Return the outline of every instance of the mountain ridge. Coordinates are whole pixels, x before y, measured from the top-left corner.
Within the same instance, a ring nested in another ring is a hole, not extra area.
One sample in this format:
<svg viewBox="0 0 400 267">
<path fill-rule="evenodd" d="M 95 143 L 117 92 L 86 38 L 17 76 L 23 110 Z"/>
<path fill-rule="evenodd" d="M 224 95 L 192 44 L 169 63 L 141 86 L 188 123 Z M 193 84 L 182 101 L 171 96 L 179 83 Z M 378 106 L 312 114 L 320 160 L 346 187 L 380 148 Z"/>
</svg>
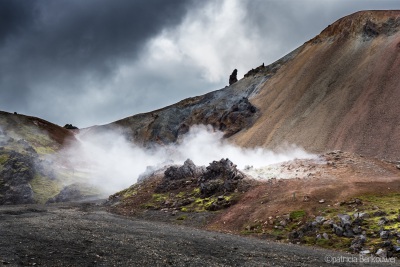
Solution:
<svg viewBox="0 0 400 267">
<path fill-rule="evenodd" d="M 394 162 L 398 160 L 400 145 L 396 140 L 400 137 L 400 109 L 396 101 L 400 98 L 400 79 L 397 75 L 400 71 L 399 45 L 400 41 L 400 11 L 366 11 L 353 14 L 337 21 L 325 29 L 317 36 L 277 61 L 267 66 L 261 65 L 249 71 L 244 78 L 227 87 L 199 96 L 185 99 L 177 103 L 151 112 L 134 115 L 109 124 L 81 129 L 80 136 L 87 138 L 105 131 L 116 131 L 138 146 L 150 147 L 156 144 L 161 146 L 180 141 L 192 126 L 200 124 L 210 125 L 215 130 L 222 131 L 227 140 L 241 147 L 259 147 L 276 150 L 287 144 L 294 144 L 316 154 L 321 154 L 334 150 L 339 150 Z M 39 160 L 45 159 L 50 154 L 54 154 L 71 143 L 79 145 L 80 141 L 75 138 L 75 132 L 38 118 L 4 112 L 0 112 L 0 140 L 3 147 L 2 154 L 4 165 L 13 158 L 17 161 L 25 154 Z M 50 183 L 54 190 L 42 194 L 41 200 L 51 196 L 62 187 L 65 180 L 72 181 L 76 175 L 86 176 L 71 168 L 70 162 L 59 157 L 56 162 L 62 169 L 62 176 L 54 183 L 50 174 L 37 172 L 26 179 L 31 186 L 36 182 L 36 186 Z M 339 38 L 327 38 L 331 32 L 348 31 L 348 24 L 352 19 L 356 21 L 352 25 L 359 37 L 355 38 L 352 34 L 336 34 Z M 365 34 L 366 25 L 378 33 L 371 36 Z M 54 161 L 47 161 L 45 166 L 56 166 Z M 12 150 L 24 154 L 15 156 L 10 154 Z M 387 32 L 389 25 L 392 30 Z"/>
<path fill-rule="evenodd" d="M 249 71 L 245 77 L 232 85 L 204 95 L 186 99 L 161 109 L 128 117 L 106 125 L 91 128 L 89 132 L 108 130 L 117 128 L 130 140 L 141 144 L 152 143 L 165 144 L 176 141 L 194 124 L 211 124 L 215 130 L 223 131 L 228 139 L 243 147 L 264 147 L 270 149 L 277 149 L 284 143 L 296 144 L 314 153 L 322 153 L 332 150 L 339 149 L 368 156 L 392 160 L 396 160 L 400 146 L 389 141 L 400 136 L 399 117 L 395 99 L 400 97 L 397 85 L 400 81 L 395 75 L 398 71 L 400 39 L 400 10 L 380 11 L 360 11 L 342 18 L 325 28 L 321 33 L 279 60 L 267 66 L 262 65 Z M 258 111 L 253 114 L 233 114 L 229 109 L 244 98 Z M 233 123 L 238 115 L 240 123 Z"/>
<path fill-rule="evenodd" d="M 352 38 L 348 34 L 347 38 L 327 39 L 321 42 L 306 42 L 300 52 L 263 85 L 260 94 L 249 99 L 260 110 L 261 116 L 251 129 L 243 130 L 231 139 L 243 146 L 261 146 L 275 149 L 283 142 L 295 143 L 312 152 L 321 152 L 338 149 L 378 158 L 397 159 L 397 152 L 400 146 L 390 141 L 400 137 L 399 118 L 396 101 L 400 95 L 397 85 L 399 81 L 395 74 L 398 72 L 400 35 L 397 31 L 390 36 L 381 34 L 371 38 Z M 383 21 L 393 19 L 392 14 L 400 15 L 400 11 L 386 13 L 378 11 Z M 371 11 L 367 11 L 368 16 L 362 16 L 363 12 L 348 16 L 344 21 L 361 16 L 364 20 L 371 15 Z M 328 31 L 324 29 L 322 36 Z M 340 25 L 343 20 L 338 20 Z"/>
</svg>

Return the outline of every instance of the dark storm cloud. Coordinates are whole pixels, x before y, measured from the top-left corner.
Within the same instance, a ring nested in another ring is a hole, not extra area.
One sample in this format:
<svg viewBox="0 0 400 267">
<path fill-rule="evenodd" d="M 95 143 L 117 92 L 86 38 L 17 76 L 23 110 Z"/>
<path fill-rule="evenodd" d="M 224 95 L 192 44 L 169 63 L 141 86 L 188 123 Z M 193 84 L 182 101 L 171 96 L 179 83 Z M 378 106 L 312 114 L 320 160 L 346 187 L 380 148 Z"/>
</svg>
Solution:
<svg viewBox="0 0 400 267">
<path fill-rule="evenodd" d="M 0 42 L 2 43 L 7 40 L 9 36 L 15 35 L 19 33 L 31 23 L 35 15 L 35 10 L 33 2 L 29 1 L 17 0 L 4 0 L 0 2 Z"/>
<path fill-rule="evenodd" d="M 187 11 L 190 1 L 178 0 L 137 0 L 133 1 L 85 0 L 64 0 L 12 1 L 2 0 L 0 4 L 0 72 L 0 97 L 1 109 L 27 110 L 36 95 L 49 98 L 78 93 L 83 90 L 82 83 L 94 80 L 106 80 L 115 71 L 115 67 L 125 61 L 135 59 L 140 53 L 141 49 L 147 40 L 169 26 L 178 24 Z M 42 103 L 42 105 L 51 105 L 51 99 Z"/>
<path fill-rule="evenodd" d="M 373 9 L 400 9 L 400 0 L 368 0 L 362 1 L 334 0 L 183 0 L 0 0 L 0 110 L 14 111 L 40 117 L 59 124 L 71 123 L 81 127 L 107 123 L 141 112 L 149 111 L 177 102 L 186 97 L 198 95 L 224 87 L 228 82 L 228 78 L 233 69 L 239 69 L 239 78 L 249 70 L 263 63 L 268 64 L 283 56 L 312 38 L 337 19 L 360 10 Z"/>
</svg>

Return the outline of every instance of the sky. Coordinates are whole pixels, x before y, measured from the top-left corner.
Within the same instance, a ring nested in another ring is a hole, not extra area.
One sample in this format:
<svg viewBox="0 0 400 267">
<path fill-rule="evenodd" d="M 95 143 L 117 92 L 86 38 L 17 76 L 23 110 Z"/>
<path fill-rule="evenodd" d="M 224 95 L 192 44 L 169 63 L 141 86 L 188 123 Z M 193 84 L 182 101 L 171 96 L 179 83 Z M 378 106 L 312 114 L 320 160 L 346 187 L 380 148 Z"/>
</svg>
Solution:
<svg viewBox="0 0 400 267">
<path fill-rule="evenodd" d="M 151 111 L 177 102 L 185 98 L 199 95 L 228 86 L 229 75 L 236 67 L 239 80 L 247 71 L 264 63 L 269 64 L 290 52 L 318 34 L 327 26 L 342 17 L 360 10 L 379 9 L 400 9 L 400 1 L 395 0 L 243 0 L 97 0 L 0 0 L 0 110 L 39 117 L 62 126 L 69 123 L 81 128 L 109 123 L 139 113 Z"/>
</svg>

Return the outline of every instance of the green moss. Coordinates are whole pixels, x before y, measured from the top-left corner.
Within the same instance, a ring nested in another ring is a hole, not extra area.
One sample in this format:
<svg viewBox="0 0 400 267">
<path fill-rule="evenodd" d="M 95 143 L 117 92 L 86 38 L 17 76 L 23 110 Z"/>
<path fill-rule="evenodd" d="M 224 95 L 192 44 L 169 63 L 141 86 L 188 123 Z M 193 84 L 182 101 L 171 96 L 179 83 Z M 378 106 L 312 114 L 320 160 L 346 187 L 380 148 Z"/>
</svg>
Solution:
<svg viewBox="0 0 400 267">
<path fill-rule="evenodd" d="M 59 171 L 61 170 L 55 170 L 57 171 L 56 176 L 58 180 L 63 182 L 65 184 L 72 184 L 77 182 L 75 181 L 83 181 L 87 180 L 90 176 L 89 177 L 89 173 L 85 172 L 77 171 L 73 169 L 68 169 L 70 170 L 65 170 Z"/>
<path fill-rule="evenodd" d="M 41 155 L 43 155 L 55 153 L 55 150 L 51 147 L 45 147 L 41 146 L 39 147 L 35 147 L 36 152 Z"/>
<path fill-rule="evenodd" d="M 316 239 L 317 241 L 316 237 L 312 236 L 304 236 L 303 239 L 304 243 L 308 245 L 312 245 L 316 244 Z"/>
<path fill-rule="evenodd" d="M 59 193 L 61 189 L 61 188 L 60 184 L 55 181 L 43 176 L 36 174 L 33 180 L 31 180 L 30 184 L 34 193 L 34 199 L 39 203 L 45 203 L 49 198 L 53 197 Z"/>
<path fill-rule="evenodd" d="M 186 215 L 179 215 L 181 216 L 177 217 L 177 220 L 185 220 L 189 217 Z"/>
<path fill-rule="evenodd" d="M 372 211 L 375 206 L 389 214 L 391 213 L 393 214 L 398 213 L 398 212 L 400 208 L 400 193 L 390 193 L 392 194 L 379 195 L 373 194 L 375 195 L 369 194 L 358 197 L 364 204 L 364 206 Z"/>
<path fill-rule="evenodd" d="M 137 185 L 134 185 L 117 193 L 120 196 L 122 196 L 122 199 L 125 199 L 130 197 L 136 195 L 138 191 L 137 189 Z"/>
<path fill-rule="evenodd" d="M 375 250 L 381 247 L 382 241 L 379 235 L 380 229 L 396 231 L 400 227 L 400 223 L 398 220 L 400 205 L 400 193 L 392 193 L 390 194 L 373 194 L 358 196 L 357 198 L 361 200 L 362 204 L 357 205 L 357 212 L 361 212 L 369 214 L 371 216 L 362 221 L 361 226 L 366 233 L 367 241 L 366 239 L 365 247 Z M 303 237 L 302 242 L 309 245 L 310 245 L 333 249 L 332 248 L 348 251 L 351 244 L 352 238 L 343 237 L 339 237 L 335 235 L 331 235 L 329 240 L 321 239 L 317 239 L 313 236 Z M 354 217 L 355 209 L 354 205 L 345 205 L 330 207 L 324 210 L 319 210 L 319 214 L 328 214 L 331 219 L 338 220 L 337 215 L 346 213 Z M 306 213 L 295 211 L 290 214 L 291 219 L 300 218 L 301 216 L 303 219 Z M 318 230 L 322 233 L 332 231 L 327 225 L 321 225 Z M 383 211 L 388 215 L 380 216 L 374 216 L 375 211 Z M 389 221 L 383 225 L 379 225 L 379 222 L 383 216 Z M 284 229 L 287 233 L 291 230 L 289 225 Z"/>
<path fill-rule="evenodd" d="M 193 188 L 192 194 L 193 196 L 197 196 L 200 195 L 201 191 L 199 187 L 198 187 L 194 189 Z"/>
<path fill-rule="evenodd" d="M 324 238 L 319 238 L 321 239 L 317 239 L 315 243 L 316 245 L 324 248 L 328 248 L 332 247 L 333 243 L 332 244 L 332 240 L 328 239 L 328 240 Z"/>
<path fill-rule="evenodd" d="M 1 156 L 0 154 L 0 165 L 4 165 L 7 161 L 9 158 L 10 157 L 6 154 L 2 154 Z"/>
<path fill-rule="evenodd" d="M 186 196 L 186 192 L 182 191 L 183 192 L 180 192 L 175 196 L 179 198 L 184 198 Z"/>
<path fill-rule="evenodd" d="M 245 227 L 241 232 L 241 234 L 259 234 L 263 232 L 263 228 L 261 223 L 257 221 L 258 222 L 254 222 L 247 225 Z M 275 235 L 281 234 L 281 230 L 273 229 L 280 232 L 279 233 L 275 232 L 276 233 L 271 233 L 272 235 L 277 234 Z"/>
<path fill-rule="evenodd" d="M 127 198 L 133 196 L 137 194 L 137 190 L 135 189 L 130 189 L 126 190 L 123 194 L 123 198 Z"/>
<path fill-rule="evenodd" d="M 142 204 L 141 207 L 141 208 L 146 209 L 158 209 L 159 207 L 151 203 L 144 203 L 146 204 Z"/>
<path fill-rule="evenodd" d="M 157 202 L 164 202 L 168 197 L 168 195 L 166 194 L 156 194 L 156 193 L 152 195 L 152 201 Z"/>
<path fill-rule="evenodd" d="M 292 211 L 289 216 L 290 216 L 290 219 L 293 220 L 297 220 L 301 219 L 306 216 L 306 212 L 303 210 L 298 210 L 296 211 Z"/>
<path fill-rule="evenodd" d="M 214 196 L 205 198 L 202 198 L 200 194 L 200 188 L 197 187 L 191 190 L 185 191 L 181 191 L 175 194 L 169 193 L 155 193 L 151 195 L 151 199 L 141 206 L 143 208 L 160 209 L 164 207 L 169 208 L 173 206 L 178 206 L 181 211 L 186 212 L 203 212 L 207 211 L 212 210 L 212 204 L 218 202 L 218 198 Z M 123 196 L 124 198 L 132 196 L 136 194 L 141 189 L 134 186 L 129 188 L 118 193 L 118 194 Z M 229 195 L 225 195 L 224 200 L 228 203 L 222 203 L 226 206 L 220 206 L 221 208 L 227 206 L 227 204 L 232 203 L 238 199 L 240 194 L 238 193 L 234 193 Z"/>
<path fill-rule="evenodd" d="M 216 198 L 215 197 L 211 197 L 209 198 L 205 198 L 203 201 L 203 206 L 205 210 L 209 210 L 210 209 L 212 204 L 216 201 Z"/>
</svg>

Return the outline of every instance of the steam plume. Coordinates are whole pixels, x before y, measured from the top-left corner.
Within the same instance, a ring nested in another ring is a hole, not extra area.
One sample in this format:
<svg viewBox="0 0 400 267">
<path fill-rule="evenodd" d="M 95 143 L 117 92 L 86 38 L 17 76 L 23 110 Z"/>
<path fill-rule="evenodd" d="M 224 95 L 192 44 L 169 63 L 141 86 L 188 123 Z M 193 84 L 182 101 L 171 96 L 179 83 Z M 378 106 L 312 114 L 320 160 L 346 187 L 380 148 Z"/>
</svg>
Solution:
<svg viewBox="0 0 400 267">
<path fill-rule="evenodd" d="M 109 194 L 125 188 L 135 183 L 139 175 L 145 171 L 147 166 L 163 166 L 167 164 L 182 164 L 185 160 L 189 158 L 197 165 L 207 165 L 214 160 L 219 160 L 222 158 L 228 158 L 237 165 L 239 169 L 244 169 L 248 165 L 258 168 L 272 164 L 297 158 L 310 158 L 314 156 L 297 147 L 293 146 L 286 146 L 283 152 L 278 153 L 261 148 L 256 148 L 252 149 L 239 147 L 232 144 L 222 138 L 223 133 L 213 131 L 209 128 L 205 126 L 194 126 L 190 130 L 178 143 L 167 146 L 158 146 L 152 149 L 145 149 L 133 144 L 120 135 L 114 132 L 109 132 L 88 137 L 87 138 L 78 136 L 79 144 L 69 148 L 64 153 L 68 158 L 69 162 L 77 172 L 84 173 L 89 182 L 99 187 Z"/>
</svg>

